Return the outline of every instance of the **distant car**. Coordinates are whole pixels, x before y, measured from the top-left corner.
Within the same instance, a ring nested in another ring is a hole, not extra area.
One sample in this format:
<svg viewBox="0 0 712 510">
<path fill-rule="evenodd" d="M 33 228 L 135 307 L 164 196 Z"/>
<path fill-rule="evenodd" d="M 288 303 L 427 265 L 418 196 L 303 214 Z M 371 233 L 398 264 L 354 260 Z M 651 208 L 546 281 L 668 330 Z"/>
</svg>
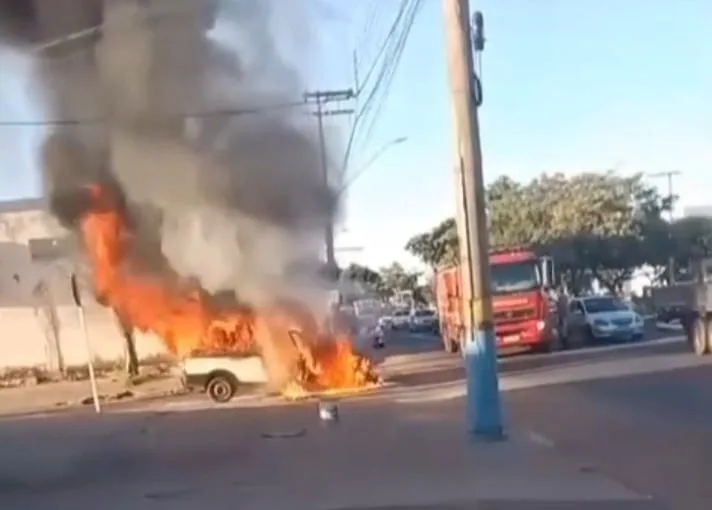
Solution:
<svg viewBox="0 0 712 510">
<path fill-rule="evenodd" d="M 416 309 L 411 312 L 409 323 L 409 329 L 414 332 L 421 331 L 436 332 L 438 325 L 438 318 L 434 311 L 429 309 Z"/>
<path fill-rule="evenodd" d="M 392 329 L 405 329 L 409 327 L 410 323 L 410 310 L 396 310 L 391 316 Z"/>
<path fill-rule="evenodd" d="M 642 317 L 619 299 L 608 296 L 588 296 L 574 299 L 570 301 L 564 329 L 566 338 L 574 341 L 579 340 L 583 343 L 589 343 L 606 340 L 638 340 L 644 338 L 644 321 Z"/>
<path fill-rule="evenodd" d="M 393 328 L 393 320 L 391 316 L 389 315 L 385 315 L 378 318 L 378 327 L 382 329 L 380 330 L 387 331 Z"/>
<path fill-rule="evenodd" d="M 185 358 L 181 364 L 182 378 L 183 385 L 188 389 L 197 389 L 206 393 L 214 402 L 221 403 L 229 402 L 238 392 L 243 387 L 258 386 L 266 384 L 269 380 L 262 360 L 259 356 L 197 356 Z"/>
</svg>

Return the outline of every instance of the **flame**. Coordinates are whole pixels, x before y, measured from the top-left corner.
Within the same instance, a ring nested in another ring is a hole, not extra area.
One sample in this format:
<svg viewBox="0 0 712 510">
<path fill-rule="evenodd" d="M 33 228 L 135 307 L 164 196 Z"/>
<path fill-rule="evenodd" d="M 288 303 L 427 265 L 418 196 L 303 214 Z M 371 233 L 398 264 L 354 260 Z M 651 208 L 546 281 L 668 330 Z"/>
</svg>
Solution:
<svg viewBox="0 0 712 510">
<path fill-rule="evenodd" d="M 285 303 L 271 310 L 254 310 L 244 306 L 225 310 L 216 307 L 202 289 L 184 282 L 173 272 L 159 276 L 142 272 L 129 257 L 132 240 L 131 232 L 116 201 L 100 186 L 90 186 L 88 190 L 93 205 L 80 219 L 80 228 L 87 256 L 92 267 L 96 295 L 100 302 L 113 308 L 126 324 L 142 331 L 154 333 L 164 341 L 169 351 L 180 358 L 196 353 L 263 354 L 260 350 L 259 335 L 269 335 L 273 344 L 286 351 L 279 358 L 285 372 L 292 375 L 281 391 L 286 397 L 297 398 L 316 392 L 348 391 L 369 388 L 380 382 L 369 359 L 353 351 L 350 339 L 346 336 L 330 337 L 320 330 L 314 318 L 299 303 Z"/>
</svg>

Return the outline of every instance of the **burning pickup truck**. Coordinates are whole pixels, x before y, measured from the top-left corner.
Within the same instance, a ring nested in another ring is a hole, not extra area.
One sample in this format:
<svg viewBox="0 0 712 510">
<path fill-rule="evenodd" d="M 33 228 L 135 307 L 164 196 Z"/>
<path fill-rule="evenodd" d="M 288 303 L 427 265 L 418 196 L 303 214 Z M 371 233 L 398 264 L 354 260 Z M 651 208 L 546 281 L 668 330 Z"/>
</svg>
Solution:
<svg viewBox="0 0 712 510">
<path fill-rule="evenodd" d="M 269 379 L 262 358 L 256 355 L 246 356 L 214 355 L 204 355 L 195 355 L 184 359 L 181 365 L 181 378 L 183 386 L 187 389 L 194 389 L 204 391 L 215 403 L 227 403 L 241 390 L 266 385 Z"/>
</svg>

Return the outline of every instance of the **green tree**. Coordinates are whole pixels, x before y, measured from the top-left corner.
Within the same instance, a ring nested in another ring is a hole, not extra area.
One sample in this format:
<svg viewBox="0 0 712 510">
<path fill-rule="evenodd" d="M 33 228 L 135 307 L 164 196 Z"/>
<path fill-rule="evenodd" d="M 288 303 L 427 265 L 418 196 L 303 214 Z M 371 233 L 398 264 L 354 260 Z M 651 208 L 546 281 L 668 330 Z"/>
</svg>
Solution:
<svg viewBox="0 0 712 510">
<path fill-rule="evenodd" d="M 680 267 L 689 267 L 701 259 L 712 257 L 712 218 L 704 217 L 686 217 L 673 222 L 670 226 L 670 236 L 672 247 L 672 255 Z"/>
<path fill-rule="evenodd" d="M 384 288 L 389 295 L 399 291 L 412 291 L 415 293 L 418 288 L 418 284 L 420 276 L 419 272 L 406 271 L 401 264 L 394 262 L 389 266 L 382 268 L 380 272 Z"/>
<path fill-rule="evenodd" d="M 356 299 L 366 294 L 375 294 L 379 296 L 383 296 L 387 295 L 383 280 L 380 273 L 366 266 L 355 264 L 351 264 L 340 272 L 340 280 L 349 282 L 355 285 L 348 290 L 347 294 L 353 294 L 352 299 Z"/>
<path fill-rule="evenodd" d="M 417 257 L 425 264 L 434 270 L 440 266 L 447 265 L 453 265 L 457 263 L 459 257 L 458 238 L 456 226 L 454 218 L 449 218 L 438 225 L 430 231 L 412 237 L 406 244 L 405 249 L 413 255 Z"/>
<path fill-rule="evenodd" d="M 376 271 L 366 266 L 353 263 L 342 271 L 341 277 L 353 281 L 359 282 L 364 284 L 371 288 L 379 288 L 382 286 L 383 280 L 380 274 Z"/>
<path fill-rule="evenodd" d="M 544 174 L 526 184 L 518 183 L 507 177 L 497 179 L 487 188 L 487 200 L 490 228 L 490 244 L 499 246 L 530 245 L 540 253 L 553 256 L 560 274 L 571 288 L 578 290 L 594 277 L 611 290 L 618 291 L 636 267 L 646 263 L 660 264 L 661 253 L 669 253 L 670 245 L 666 223 L 661 217 L 662 212 L 669 209 L 669 201 L 663 200 L 654 188 L 645 185 L 641 175 L 621 176 L 613 172 L 582 173 L 571 176 L 560 174 Z M 453 220 L 446 220 L 448 230 L 435 236 L 433 231 L 414 237 L 405 248 L 431 266 L 437 266 L 442 257 L 437 239 L 449 238 L 449 250 L 457 254 L 457 233 Z M 655 241 L 659 249 L 652 253 L 649 247 Z"/>
</svg>

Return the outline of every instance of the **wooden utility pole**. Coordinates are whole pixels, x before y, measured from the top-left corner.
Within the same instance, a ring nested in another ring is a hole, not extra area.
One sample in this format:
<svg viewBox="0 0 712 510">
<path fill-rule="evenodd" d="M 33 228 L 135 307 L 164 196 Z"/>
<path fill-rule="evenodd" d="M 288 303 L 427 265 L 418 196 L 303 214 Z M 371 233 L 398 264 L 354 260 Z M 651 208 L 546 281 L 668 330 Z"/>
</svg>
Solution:
<svg viewBox="0 0 712 510">
<path fill-rule="evenodd" d="M 674 177 L 681 176 L 681 171 L 667 171 L 649 174 L 649 177 L 654 178 L 661 178 L 665 177 L 667 179 L 668 189 L 668 197 L 670 202 L 669 221 L 671 225 L 674 220 L 674 205 L 673 182 Z M 669 284 L 675 283 L 675 259 L 671 256 L 668 263 L 668 280 Z"/>
<path fill-rule="evenodd" d="M 458 231 L 465 235 L 460 244 L 463 248 L 462 284 L 465 296 L 470 296 L 470 301 L 466 305 L 471 312 L 472 321 L 462 344 L 467 376 L 467 426 L 470 433 L 490 439 L 504 438 L 502 422 L 497 370 L 496 341 L 494 330 L 490 284 L 487 223 L 479 129 L 477 111 L 479 87 L 474 67 L 473 44 L 479 52 L 483 49 L 484 40 L 482 14 L 475 13 L 476 34 L 472 39 L 468 0 L 443 0 L 449 77 L 458 147 L 458 165 L 461 169 L 462 197 L 458 197 Z"/>
<path fill-rule="evenodd" d="M 316 107 L 314 114 L 317 118 L 320 148 L 320 155 L 324 184 L 328 187 L 330 183 L 329 174 L 329 162 L 327 152 L 323 118 L 325 116 L 344 115 L 349 115 L 354 113 L 352 109 L 342 109 L 326 110 L 325 107 L 328 103 L 346 101 L 355 98 L 355 93 L 353 89 L 345 89 L 343 90 L 333 90 L 308 92 L 304 94 L 305 100 L 314 104 Z M 333 277 L 336 273 L 337 267 L 335 253 L 334 218 L 330 216 L 325 227 L 325 255 L 328 274 Z"/>
</svg>

